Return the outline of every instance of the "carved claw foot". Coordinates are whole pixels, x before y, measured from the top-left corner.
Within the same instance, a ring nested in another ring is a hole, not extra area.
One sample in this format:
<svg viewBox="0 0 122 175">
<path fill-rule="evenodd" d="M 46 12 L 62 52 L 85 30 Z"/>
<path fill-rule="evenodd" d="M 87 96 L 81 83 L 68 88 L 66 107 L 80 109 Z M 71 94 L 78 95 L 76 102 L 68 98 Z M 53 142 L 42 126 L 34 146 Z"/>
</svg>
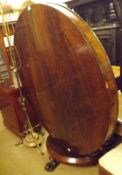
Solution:
<svg viewBox="0 0 122 175">
<path fill-rule="evenodd" d="M 50 172 L 54 171 L 55 169 L 59 164 L 60 163 L 55 160 L 52 160 L 46 164 L 45 169 Z"/>
</svg>

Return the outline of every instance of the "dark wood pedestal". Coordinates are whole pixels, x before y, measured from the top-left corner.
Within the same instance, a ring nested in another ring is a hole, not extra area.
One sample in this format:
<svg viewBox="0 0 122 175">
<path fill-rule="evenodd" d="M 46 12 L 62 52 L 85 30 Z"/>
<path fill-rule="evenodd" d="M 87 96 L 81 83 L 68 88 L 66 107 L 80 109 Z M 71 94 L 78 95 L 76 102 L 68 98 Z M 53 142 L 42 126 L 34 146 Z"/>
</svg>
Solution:
<svg viewBox="0 0 122 175">
<path fill-rule="evenodd" d="M 78 166 L 89 166 L 96 165 L 98 162 L 99 158 L 105 154 L 107 152 L 118 145 L 121 141 L 121 137 L 116 134 L 113 134 L 111 138 L 105 142 L 103 146 L 97 151 L 93 153 L 86 155 L 81 155 L 72 153 L 72 152 L 69 148 L 65 149 L 63 145 L 58 144 L 58 142 L 50 136 L 48 136 L 47 141 L 47 149 L 49 153 L 50 157 L 50 162 L 47 163 L 45 167 L 46 170 L 48 171 L 52 171 L 57 167 L 59 163 L 63 163 Z"/>
<path fill-rule="evenodd" d="M 98 154 L 101 152 L 97 152 L 93 154 L 89 155 L 85 155 L 73 154 L 69 148 L 65 149 L 62 145 L 58 144 L 50 135 L 47 140 L 47 148 L 49 153 L 52 158 L 53 159 L 59 162 L 60 162 L 73 165 L 85 165 L 83 166 L 88 165 L 86 166 L 91 165 L 92 165 L 96 164 L 98 159 L 100 155 Z"/>
<path fill-rule="evenodd" d="M 98 161 L 99 157 L 100 159 L 101 154 L 103 154 L 103 150 L 99 150 L 99 151 L 89 155 L 81 155 L 72 153 L 70 149 L 68 148 L 66 149 L 61 145 L 56 142 L 55 139 L 51 138 L 51 136 L 49 136 L 47 140 L 47 149 L 49 153 L 50 157 L 50 162 L 47 163 L 45 167 L 46 170 L 48 171 L 52 171 L 60 164 L 58 163 L 62 163 L 78 166 L 82 165 L 83 166 L 87 166 L 96 165 Z"/>
</svg>

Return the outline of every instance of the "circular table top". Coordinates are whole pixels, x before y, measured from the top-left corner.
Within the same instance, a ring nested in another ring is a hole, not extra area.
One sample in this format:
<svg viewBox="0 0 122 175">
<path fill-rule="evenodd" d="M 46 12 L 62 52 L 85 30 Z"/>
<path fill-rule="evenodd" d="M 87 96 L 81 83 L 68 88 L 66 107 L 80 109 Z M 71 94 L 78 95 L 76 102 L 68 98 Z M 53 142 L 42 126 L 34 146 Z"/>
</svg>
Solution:
<svg viewBox="0 0 122 175">
<path fill-rule="evenodd" d="M 18 66 L 21 66 L 19 73 L 23 88 L 24 88 L 25 96 L 35 109 L 40 118 L 44 126 L 48 131 L 52 138 L 54 138 L 67 149 L 69 148 L 72 152 L 80 154 L 88 154 L 98 150 L 111 135 L 113 131 L 116 121 L 118 108 L 117 89 L 110 63 L 102 46 L 95 35 L 84 21 L 76 14 L 70 10 L 58 4 L 50 4 L 46 5 L 42 4 L 36 4 L 28 7 L 22 12 L 16 25 L 15 34 L 15 45 L 19 53 L 20 59 L 16 59 Z"/>
</svg>

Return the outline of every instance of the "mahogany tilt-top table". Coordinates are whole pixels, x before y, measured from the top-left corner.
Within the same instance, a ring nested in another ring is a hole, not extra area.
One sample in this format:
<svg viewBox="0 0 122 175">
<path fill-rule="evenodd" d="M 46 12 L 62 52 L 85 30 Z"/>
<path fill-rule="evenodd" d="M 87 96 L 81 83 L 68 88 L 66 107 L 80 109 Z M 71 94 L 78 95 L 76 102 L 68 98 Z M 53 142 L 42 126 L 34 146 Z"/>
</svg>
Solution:
<svg viewBox="0 0 122 175">
<path fill-rule="evenodd" d="M 49 133 L 49 136 L 47 140 L 47 148 L 51 157 L 59 162 L 62 162 L 77 165 L 84 165 L 94 161 L 95 157 L 93 156 L 104 144 L 111 136 L 114 130 L 117 119 L 118 105 L 117 89 L 115 80 L 112 69 L 107 56 L 102 46 L 96 36 L 89 27 L 77 14 L 66 8 L 60 5 L 51 3 L 46 5 L 42 4 L 34 4 L 25 9 L 21 14 L 16 25 L 15 32 L 15 40 L 14 42 L 20 56 L 20 60 L 16 57 L 17 64 L 21 67 L 18 73 L 20 77 L 25 97 L 34 108 L 43 125 Z"/>
</svg>

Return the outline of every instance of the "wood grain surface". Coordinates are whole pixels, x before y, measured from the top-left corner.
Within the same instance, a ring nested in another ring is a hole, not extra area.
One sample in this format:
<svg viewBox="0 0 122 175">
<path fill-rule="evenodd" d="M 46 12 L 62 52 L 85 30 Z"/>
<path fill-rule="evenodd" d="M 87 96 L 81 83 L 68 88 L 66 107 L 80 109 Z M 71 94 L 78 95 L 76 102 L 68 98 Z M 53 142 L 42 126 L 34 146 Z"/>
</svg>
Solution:
<svg viewBox="0 0 122 175">
<path fill-rule="evenodd" d="M 76 14 L 70 10 L 60 5 L 54 4 L 50 4 L 46 5 L 42 4 L 35 4 L 37 5 L 32 5 L 25 9 L 20 16 L 15 29 L 15 45 L 20 56 L 20 61 L 17 57 L 17 64 L 21 67 L 19 71 L 20 78 L 24 89 L 24 94 L 26 98 L 32 105 L 40 119 L 52 138 L 54 138 L 66 149 L 70 148 L 70 152 L 81 154 L 89 154 L 98 150 L 111 135 L 114 129 L 117 117 L 118 107 L 117 89 L 112 69 L 106 54 L 102 46 L 95 35 L 84 21 Z"/>
</svg>

